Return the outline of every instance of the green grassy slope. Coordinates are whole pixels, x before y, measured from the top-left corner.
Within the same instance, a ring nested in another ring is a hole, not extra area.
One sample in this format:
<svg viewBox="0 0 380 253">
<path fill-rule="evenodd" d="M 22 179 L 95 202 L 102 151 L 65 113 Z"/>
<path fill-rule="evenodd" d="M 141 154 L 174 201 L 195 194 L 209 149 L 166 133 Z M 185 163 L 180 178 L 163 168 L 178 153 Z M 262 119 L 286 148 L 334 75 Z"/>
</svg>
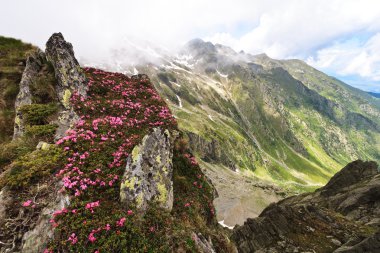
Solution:
<svg viewBox="0 0 380 253">
<path fill-rule="evenodd" d="M 194 57 L 185 63 L 175 59 L 158 66 L 139 67 L 140 72 L 149 73 L 161 95 L 166 98 L 182 129 L 196 134 L 209 141 L 214 140 L 218 141 L 218 151 L 227 157 L 221 161 L 212 161 L 226 164 L 223 160 L 230 160 L 242 171 L 248 174 L 253 171 L 255 176 L 297 190 L 311 190 L 326 183 L 331 176 L 348 162 L 358 158 L 380 161 L 380 110 L 378 101 L 366 94 L 318 71 L 298 60 L 278 61 L 265 56 L 243 56 L 224 50 L 223 46 L 204 45 L 198 41 L 188 52 Z"/>
</svg>

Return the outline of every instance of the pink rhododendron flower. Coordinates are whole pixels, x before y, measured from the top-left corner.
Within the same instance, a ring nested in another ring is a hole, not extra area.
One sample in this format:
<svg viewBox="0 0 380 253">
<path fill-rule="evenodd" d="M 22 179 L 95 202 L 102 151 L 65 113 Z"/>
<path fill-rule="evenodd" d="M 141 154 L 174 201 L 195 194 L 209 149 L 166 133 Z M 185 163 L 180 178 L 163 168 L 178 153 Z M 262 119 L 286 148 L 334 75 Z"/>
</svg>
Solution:
<svg viewBox="0 0 380 253">
<path fill-rule="evenodd" d="M 87 203 L 85 207 L 85 208 L 90 210 L 92 214 L 93 212 L 94 214 L 94 210 L 93 209 L 100 206 L 100 201 L 96 201 L 96 202 Z"/>
<path fill-rule="evenodd" d="M 126 218 L 124 217 L 122 218 L 118 221 L 117 220 L 116 225 L 120 227 L 124 226 L 124 224 L 126 220 Z"/>
<path fill-rule="evenodd" d="M 68 239 L 69 242 L 70 240 L 71 244 L 75 245 L 73 244 L 76 244 L 78 241 L 78 239 L 75 233 L 72 233 Z"/>
<path fill-rule="evenodd" d="M 27 207 L 31 205 L 32 204 L 32 200 L 29 200 L 25 201 L 22 205 L 22 206 Z"/>
<path fill-rule="evenodd" d="M 91 232 L 88 237 L 88 240 L 93 243 L 94 242 L 96 241 L 96 237 L 95 239 L 94 234 L 95 233 Z"/>
</svg>

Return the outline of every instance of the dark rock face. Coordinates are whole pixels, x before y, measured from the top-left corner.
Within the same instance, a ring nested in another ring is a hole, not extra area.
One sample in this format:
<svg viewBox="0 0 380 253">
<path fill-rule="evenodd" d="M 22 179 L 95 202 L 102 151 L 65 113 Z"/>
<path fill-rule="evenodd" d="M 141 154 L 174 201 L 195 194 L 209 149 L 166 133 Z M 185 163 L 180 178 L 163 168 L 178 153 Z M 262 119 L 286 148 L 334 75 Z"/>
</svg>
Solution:
<svg viewBox="0 0 380 253">
<path fill-rule="evenodd" d="M 172 178 L 173 168 L 172 164 L 173 148 L 173 138 L 167 129 L 164 131 L 159 128 L 155 128 L 153 132 L 144 137 L 141 144 L 136 146 L 133 150 L 131 155 L 128 157 L 126 169 L 121 182 L 120 194 L 121 200 L 127 207 L 132 204 L 136 205 L 140 210 L 145 211 L 151 201 L 157 201 L 161 207 L 171 210 L 173 205 L 173 185 Z"/>
<path fill-rule="evenodd" d="M 69 206 L 70 202 L 69 197 L 60 193 L 59 193 L 58 186 L 52 193 L 51 200 L 50 204 L 42 210 L 34 228 L 23 235 L 22 242 L 22 252 L 27 253 L 34 253 L 43 252 L 46 247 L 48 242 L 53 238 L 54 234 L 54 229 L 49 222 L 53 214 L 57 210 L 61 210 Z M 58 184 L 58 185 L 62 187 L 62 184 Z"/>
<path fill-rule="evenodd" d="M 374 252 L 380 252 L 380 231 L 378 231 L 378 232 L 371 236 L 358 243 L 351 246 L 349 243 L 346 244 L 334 251 L 334 253 L 353 253 Z"/>
<path fill-rule="evenodd" d="M 86 82 L 86 77 L 74 55 L 73 47 L 72 47 L 71 43 L 66 42 L 62 34 L 60 33 L 54 33 L 49 39 L 46 45 L 46 54 L 47 58 L 53 65 L 55 70 L 55 74 L 58 81 L 57 90 L 58 95 L 61 100 L 64 100 L 68 89 L 72 92 L 75 90 L 76 91 L 83 96 L 86 96 L 87 89 Z M 66 108 L 67 101 L 63 101 Z"/>
<path fill-rule="evenodd" d="M 16 113 L 14 128 L 14 132 L 13 139 L 15 139 L 23 135 L 25 130 L 25 126 L 23 120 L 23 116 L 19 108 L 24 105 L 30 105 L 32 102 L 32 94 L 30 90 L 31 83 L 33 82 L 38 74 L 42 68 L 45 61 L 45 54 L 41 50 L 37 50 L 28 57 L 26 61 L 26 65 L 19 85 L 20 89 L 16 99 L 15 105 Z"/>
<path fill-rule="evenodd" d="M 71 127 L 74 122 L 78 120 L 78 117 L 74 111 L 70 103 L 70 98 L 73 93 L 76 92 L 85 97 L 88 89 L 85 75 L 75 57 L 72 45 L 64 40 L 64 38 L 61 33 L 56 33 L 51 36 L 46 45 L 46 56 L 49 62 L 51 62 L 54 68 L 56 77 L 58 82 L 56 86 L 56 90 L 59 100 L 63 106 L 64 110 L 60 111 L 58 119 L 56 123 L 58 127 L 55 138 L 58 139 L 64 136 L 64 133 Z"/>
<path fill-rule="evenodd" d="M 377 168 L 377 164 L 373 162 L 364 162 L 359 160 L 349 164 L 333 177 L 326 186 L 314 192 L 288 198 L 266 208 L 258 218 L 247 220 L 244 225 L 234 229 L 232 238 L 240 252 L 300 252 L 304 251 L 317 252 L 379 252 L 379 235 L 373 233 L 380 228 L 380 174 Z"/>
<path fill-rule="evenodd" d="M 329 182 L 323 187 L 320 190 L 322 196 L 331 196 L 336 194 L 344 189 L 344 188 L 352 186 L 357 183 L 364 180 L 371 178 L 378 174 L 377 165 L 375 162 L 365 162 L 358 160 L 349 164 L 331 178 Z"/>
<path fill-rule="evenodd" d="M 195 234 L 197 233 L 193 233 L 192 236 L 192 238 L 195 244 L 198 251 L 198 252 L 203 253 L 214 253 L 216 252 L 213 246 L 211 239 L 207 240 L 201 233 Z"/>
<path fill-rule="evenodd" d="M 206 162 L 215 163 L 221 163 L 229 168 L 234 171 L 236 171 L 236 166 L 234 162 L 230 160 L 227 154 L 223 150 L 220 146 L 218 141 L 214 139 L 208 141 L 198 135 L 188 131 L 187 135 L 189 139 L 189 145 L 191 150 L 199 155 L 201 159 Z"/>
</svg>

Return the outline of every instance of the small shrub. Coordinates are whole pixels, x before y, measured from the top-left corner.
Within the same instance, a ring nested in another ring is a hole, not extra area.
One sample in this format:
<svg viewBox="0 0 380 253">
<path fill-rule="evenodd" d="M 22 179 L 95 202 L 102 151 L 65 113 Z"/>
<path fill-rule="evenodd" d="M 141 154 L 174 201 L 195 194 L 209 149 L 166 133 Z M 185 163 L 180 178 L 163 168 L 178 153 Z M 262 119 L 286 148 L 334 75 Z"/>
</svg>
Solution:
<svg viewBox="0 0 380 253">
<path fill-rule="evenodd" d="M 32 95 L 32 102 L 37 104 L 41 103 L 43 104 L 50 103 L 56 100 L 56 94 L 54 86 L 56 82 L 56 80 L 54 74 L 54 70 L 50 70 L 50 69 L 47 64 L 46 67 L 47 69 L 43 71 L 39 75 L 32 83 L 30 87 L 30 88 Z"/>
<path fill-rule="evenodd" d="M 48 124 L 46 125 L 39 125 L 27 126 L 26 128 L 25 135 L 27 138 L 38 139 L 42 141 L 51 141 L 54 136 L 55 133 L 58 126 L 55 124 Z"/>
<path fill-rule="evenodd" d="M 49 104 L 38 104 L 24 105 L 19 108 L 23 115 L 23 119 L 24 119 L 26 124 L 33 125 L 43 125 L 48 123 L 49 122 L 48 117 L 55 113 L 58 109 L 56 104 L 51 103 Z"/>
<path fill-rule="evenodd" d="M 30 143 L 29 141 L 22 139 L 18 140 L 0 144 L 0 170 L 6 165 L 10 163 L 14 160 L 21 156 L 22 156 L 32 151 L 35 147 L 34 143 Z"/>
<path fill-rule="evenodd" d="M 34 184 L 40 181 L 53 173 L 53 171 L 62 166 L 63 154 L 63 150 L 55 146 L 53 146 L 47 150 L 37 150 L 33 152 L 18 158 L 10 165 L 10 168 L 2 178 L 0 178 L 0 188 L 7 186 L 11 189 L 22 189 L 32 184 Z"/>
</svg>

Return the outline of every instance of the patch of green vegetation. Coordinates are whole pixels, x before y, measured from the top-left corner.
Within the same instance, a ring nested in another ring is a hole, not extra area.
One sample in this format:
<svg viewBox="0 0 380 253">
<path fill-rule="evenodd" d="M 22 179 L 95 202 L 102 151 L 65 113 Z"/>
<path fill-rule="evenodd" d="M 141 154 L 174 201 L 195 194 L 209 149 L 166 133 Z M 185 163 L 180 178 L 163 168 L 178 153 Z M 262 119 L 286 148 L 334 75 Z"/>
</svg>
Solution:
<svg viewBox="0 0 380 253">
<path fill-rule="evenodd" d="M 57 100 L 56 92 L 55 90 L 56 80 L 53 67 L 50 62 L 45 61 L 44 66 L 41 71 L 38 75 L 32 82 L 30 86 L 30 91 L 32 95 L 32 103 L 37 104 L 46 104 L 51 103 Z"/>
<path fill-rule="evenodd" d="M 26 126 L 25 135 L 25 137 L 30 138 L 37 139 L 43 141 L 48 141 L 53 139 L 58 125 L 54 124 L 49 124 L 45 125 L 40 125 Z"/>
<path fill-rule="evenodd" d="M 19 90 L 19 83 L 21 79 L 23 70 L 24 69 L 26 56 L 33 50 L 36 48 L 30 44 L 23 43 L 22 41 L 11 38 L 8 38 L 0 36 L 0 143 L 5 142 L 10 140 L 13 134 L 13 127 L 15 112 L 14 103 Z"/>
<path fill-rule="evenodd" d="M 7 186 L 11 189 L 16 189 L 20 190 L 38 182 L 50 176 L 56 169 L 60 168 L 63 164 L 63 157 L 64 157 L 62 149 L 55 146 L 51 146 L 48 150 L 37 150 L 18 157 L 10 165 L 10 166 L 0 179 L 0 188 Z"/>
<path fill-rule="evenodd" d="M 176 76 L 169 72 L 161 72 L 157 74 L 157 77 L 163 82 L 170 87 L 171 87 L 171 82 L 175 82 L 177 81 Z"/>
<path fill-rule="evenodd" d="M 50 116 L 57 112 L 58 108 L 56 104 L 52 103 L 48 104 L 38 104 L 24 105 L 19 108 L 19 109 L 23 116 L 23 119 L 26 124 L 33 125 L 41 125 L 48 124 L 49 122 L 49 116 Z"/>
<path fill-rule="evenodd" d="M 0 169 L 1 171 L 5 169 L 4 167 L 9 164 L 13 161 L 20 157 L 25 155 L 30 152 L 31 152 L 35 149 L 35 145 L 36 143 L 28 139 L 24 138 L 13 141 L 2 143 L 0 145 Z"/>
</svg>

